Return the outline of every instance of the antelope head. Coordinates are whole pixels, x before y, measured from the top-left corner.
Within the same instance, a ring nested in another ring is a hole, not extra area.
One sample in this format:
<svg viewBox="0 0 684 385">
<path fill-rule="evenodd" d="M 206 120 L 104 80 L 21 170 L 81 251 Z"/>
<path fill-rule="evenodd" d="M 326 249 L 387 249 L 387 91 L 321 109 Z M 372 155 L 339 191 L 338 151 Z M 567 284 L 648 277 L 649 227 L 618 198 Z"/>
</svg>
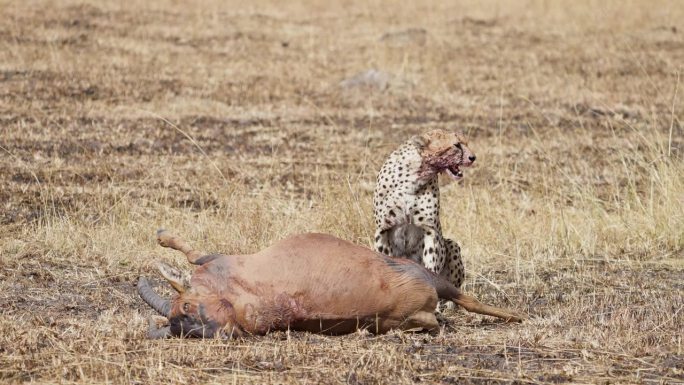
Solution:
<svg viewBox="0 0 684 385">
<path fill-rule="evenodd" d="M 152 339 L 157 339 L 171 337 L 193 337 L 197 338 L 228 337 L 234 334 L 241 334 L 239 328 L 233 327 L 235 323 L 231 322 L 234 318 L 232 306 L 225 300 L 220 299 L 200 288 L 197 290 L 191 287 L 187 278 L 174 268 L 164 263 L 160 262 L 157 267 L 161 274 L 171 285 L 176 292 L 171 300 L 164 299 L 155 292 L 146 278 L 140 277 L 137 284 L 139 294 L 143 300 L 161 315 L 167 318 L 169 325 L 158 328 L 155 322 L 151 321 L 147 336 Z"/>
</svg>

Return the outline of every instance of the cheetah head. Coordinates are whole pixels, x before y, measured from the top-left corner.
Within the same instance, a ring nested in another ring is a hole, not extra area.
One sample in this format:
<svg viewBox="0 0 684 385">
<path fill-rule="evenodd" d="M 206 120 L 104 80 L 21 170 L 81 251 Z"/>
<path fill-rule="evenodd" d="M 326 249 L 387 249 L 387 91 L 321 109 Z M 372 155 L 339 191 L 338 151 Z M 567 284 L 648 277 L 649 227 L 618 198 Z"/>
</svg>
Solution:
<svg viewBox="0 0 684 385">
<path fill-rule="evenodd" d="M 421 154 L 422 162 L 419 172 L 420 179 L 429 179 L 443 171 L 452 178 L 459 181 L 463 176 L 463 168 L 472 166 L 476 158 L 473 152 L 468 148 L 466 140 L 462 133 L 446 131 L 440 129 L 436 129 L 414 138 L 414 142 L 418 145 Z"/>
</svg>

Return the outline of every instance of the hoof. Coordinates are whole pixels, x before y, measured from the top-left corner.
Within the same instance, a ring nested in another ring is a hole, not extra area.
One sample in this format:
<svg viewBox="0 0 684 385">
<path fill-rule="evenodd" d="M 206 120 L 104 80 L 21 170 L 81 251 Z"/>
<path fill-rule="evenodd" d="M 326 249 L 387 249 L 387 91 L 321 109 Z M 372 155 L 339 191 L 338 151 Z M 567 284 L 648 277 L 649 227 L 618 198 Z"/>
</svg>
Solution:
<svg viewBox="0 0 684 385">
<path fill-rule="evenodd" d="M 169 242 L 173 237 L 167 230 L 163 229 L 158 229 L 157 232 L 157 241 L 160 245 L 164 247 L 168 247 L 169 246 Z"/>
</svg>

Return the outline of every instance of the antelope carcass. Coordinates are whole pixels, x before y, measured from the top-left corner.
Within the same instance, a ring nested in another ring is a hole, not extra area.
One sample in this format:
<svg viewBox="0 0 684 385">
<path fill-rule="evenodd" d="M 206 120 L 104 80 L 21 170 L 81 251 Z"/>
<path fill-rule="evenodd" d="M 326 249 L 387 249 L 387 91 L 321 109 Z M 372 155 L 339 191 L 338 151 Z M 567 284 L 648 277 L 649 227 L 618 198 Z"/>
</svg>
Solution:
<svg viewBox="0 0 684 385">
<path fill-rule="evenodd" d="M 434 311 L 439 298 L 451 300 L 469 311 L 501 318 L 507 321 L 521 321 L 520 317 L 508 311 L 480 303 L 472 297 L 462 293 L 443 278 L 408 260 L 388 257 L 361 246 L 325 234 L 304 234 L 292 236 L 254 254 L 248 255 L 204 255 L 188 246 L 183 240 L 160 229 L 157 235 L 160 245 L 184 252 L 191 264 L 199 265 L 189 280 L 174 268 L 162 263 L 158 266 L 161 273 L 178 293 L 171 301 L 163 299 L 153 291 L 147 279 L 141 277 L 138 282 L 138 291 L 143 300 L 168 319 L 168 325 L 160 328 L 151 322 L 148 334 L 149 338 L 162 338 L 170 336 L 199 337 L 262 335 L 270 331 L 286 329 L 331 334 L 343 334 L 365 329 L 377 333 L 384 333 L 391 329 L 438 331 L 438 324 Z"/>
</svg>

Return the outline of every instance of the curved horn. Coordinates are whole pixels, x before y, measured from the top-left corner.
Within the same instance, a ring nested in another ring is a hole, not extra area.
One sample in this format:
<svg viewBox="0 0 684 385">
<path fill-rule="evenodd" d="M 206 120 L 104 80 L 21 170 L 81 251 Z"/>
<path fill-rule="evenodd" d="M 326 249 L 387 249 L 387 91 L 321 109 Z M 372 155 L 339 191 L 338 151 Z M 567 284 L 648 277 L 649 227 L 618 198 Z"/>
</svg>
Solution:
<svg viewBox="0 0 684 385">
<path fill-rule="evenodd" d="M 171 307 L 171 302 L 162 298 L 152 290 L 148 280 L 144 277 L 140 277 L 137 284 L 138 293 L 144 301 L 154 309 L 160 314 L 168 318 L 170 313 Z"/>
<path fill-rule="evenodd" d="M 156 324 L 153 319 L 149 318 L 149 327 L 147 335 L 149 339 L 162 339 L 171 336 L 170 326 L 160 327 L 162 328 L 157 328 Z"/>
</svg>

